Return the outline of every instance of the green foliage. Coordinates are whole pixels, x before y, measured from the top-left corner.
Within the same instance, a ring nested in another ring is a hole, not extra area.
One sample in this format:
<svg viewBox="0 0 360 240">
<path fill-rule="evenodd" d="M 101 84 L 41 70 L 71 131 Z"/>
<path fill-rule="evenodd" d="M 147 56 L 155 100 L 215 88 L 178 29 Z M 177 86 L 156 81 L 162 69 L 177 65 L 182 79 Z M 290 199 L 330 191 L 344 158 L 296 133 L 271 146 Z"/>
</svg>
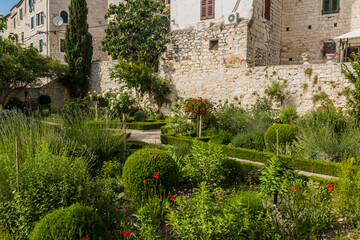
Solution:
<svg viewBox="0 0 360 240">
<path fill-rule="evenodd" d="M 175 207 L 169 207 L 168 222 L 173 230 L 173 236 L 177 239 L 263 239 L 266 232 L 266 226 L 262 221 L 262 207 L 260 199 L 256 193 L 239 192 L 235 197 L 230 197 L 230 193 L 220 188 L 212 189 L 203 182 L 198 189 L 192 189 L 182 192 L 178 192 L 174 201 Z"/>
<path fill-rule="evenodd" d="M 47 105 L 51 103 L 51 97 L 49 95 L 43 94 L 45 95 L 40 95 L 38 99 L 38 103 L 41 105 Z"/>
<path fill-rule="evenodd" d="M 188 143 L 181 142 L 179 143 L 174 145 L 173 147 L 168 149 L 169 154 L 170 154 L 176 163 L 181 172 L 182 171 L 186 165 L 185 158 L 190 152 L 190 147 Z"/>
<path fill-rule="evenodd" d="M 155 116 L 155 120 L 164 120 L 165 118 L 163 114 L 161 113 L 157 113 Z"/>
<path fill-rule="evenodd" d="M 119 161 L 114 160 L 110 160 L 104 162 L 101 169 L 102 176 L 103 176 L 106 178 L 118 178 L 121 176 L 122 172 L 123 164 Z"/>
<path fill-rule="evenodd" d="M 352 225 L 359 227 L 360 223 L 360 203 L 358 200 L 360 196 L 360 170 L 353 172 L 353 166 L 359 164 L 358 159 L 353 157 L 349 157 L 349 155 L 344 155 L 340 164 L 339 172 L 340 180 L 339 184 L 334 186 L 334 190 L 336 193 L 336 201 L 338 201 L 339 211 L 340 209 L 341 214 L 345 217 L 346 221 Z"/>
<path fill-rule="evenodd" d="M 128 90 L 124 88 L 119 89 L 115 88 L 111 89 L 107 89 L 104 93 L 104 98 L 108 100 L 110 108 L 111 111 L 115 114 L 119 115 L 128 113 L 136 109 L 136 104 L 137 102 L 135 98 L 133 98 Z"/>
<path fill-rule="evenodd" d="M 129 157 L 125 163 L 123 171 L 123 180 L 126 192 L 131 198 L 140 200 L 154 189 L 157 191 L 163 189 L 168 192 L 177 187 L 179 180 L 179 173 L 178 168 L 175 162 L 167 152 L 159 149 L 146 149 L 146 148 L 137 151 Z M 158 178 L 154 177 L 158 173 Z"/>
<path fill-rule="evenodd" d="M 288 86 L 286 81 L 285 81 L 282 83 L 275 81 L 273 81 L 271 85 L 265 89 L 265 93 L 270 99 L 272 101 L 274 100 L 283 104 L 285 99 L 285 92 L 284 92 L 287 87 Z"/>
<path fill-rule="evenodd" d="M 294 123 L 294 122 L 298 117 L 297 112 L 295 107 L 291 105 L 281 109 L 280 112 L 279 118 L 281 122 L 281 123 L 286 124 L 290 124 Z"/>
<path fill-rule="evenodd" d="M 206 135 L 210 135 L 211 137 L 212 142 L 218 144 L 226 144 L 226 145 L 230 143 L 233 137 L 233 133 L 229 131 L 223 130 L 222 129 L 218 130 L 214 128 L 210 128 L 206 133 Z"/>
<path fill-rule="evenodd" d="M 193 183 L 198 184 L 205 182 L 209 184 L 217 184 L 224 180 L 226 175 L 225 170 L 222 165 L 226 157 L 222 150 L 221 146 L 213 144 L 204 143 L 199 141 L 195 141 L 193 145 L 189 155 L 185 158 L 186 166 L 186 174 L 190 179 Z"/>
<path fill-rule="evenodd" d="M 312 68 L 309 68 L 305 69 L 305 75 L 307 75 L 310 79 L 313 72 L 313 69 Z"/>
<path fill-rule="evenodd" d="M 7 103 L 6 102 L 5 109 L 14 110 L 18 110 L 22 111 L 25 107 L 25 103 L 20 100 L 19 98 L 15 97 L 11 97 Z"/>
<path fill-rule="evenodd" d="M 168 96 L 171 92 L 171 86 L 170 82 L 166 80 L 159 77 L 160 76 L 155 76 L 151 87 L 151 94 L 155 100 L 158 107 L 158 112 L 160 112 L 160 110 L 163 104 L 166 103 L 168 104 L 171 103 L 171 100 L 167 98 L 167 94 Z M 160 118 L 158 119 L 162 119 L 164 118 Z"/>
<path fill-rule="evenodd" d="M 354 89 L 350 91 L 350 96 L 348 99 L 348 104 L 350 108 L 350 114 L 358 120 L 360 117 L 360 53 L 355 54 L 354 52 L 351 57 L 354 59 L 349 58 L 352 69 L 350 69 L 347 65 L 343 64 L 341 65 L 342 73 L 344 74 L 345 78 L 349 80 L 350 83 L 354 84 Z"/>
<path fill-rule="evenodd" d="M 217 112 L 216 110 L 215 115 L 217 122 L 217 128 L 235 133 L 243 132 L 249 124 L 251 121 L 251 115 L 249 114 L 243 109 L 233 104 L 230 104 L 226 102 L 222 105 L 221 103 L 217 105 Z"/>
<path fill-rule="evenodd" d="M 264 137 L 266 146 L 270 148 L 272 148 L 276 147 L 277 141 L 277 135 L 276 133 L 278 129 L 278 140 L 279 146 L 283 146 L 287 144 L 291 144 L 295 139 L 296 127 L 293 126 L 288 124 L 278 124 L 271 126 L 265 133 Z"/>
<path fill-rule="evenodd" d="M 268 218 L 272 236 L 277 239 L 322 239 L 324 235 L 328 233 L 335 223 L 337 216 L 331 203 L 331 190 L 315 182 L 310 181 L 306 184 L 302 184 L 301 181 L 297 181 L 292 186 L 288 184 L 288 189 L 292 189 L 288 193 L 280 198 L 277 205 L 269 203 L 266 204 Z"/>
<path fill-rule="evenodd" d="M 1 98 L 0 103 L 2 104 L 6 103 L 6 99 L 13 91 L 22 89 L 28 85 L 33 83 L 40 78 L 45 77 L 53 78 L 62 76 L 66 72 L 67 68 L 66 66 L 61 64 L 58 60 L 54 60 L 49 57 L 39 53 L 35 48 L 24 48 L 18 43 L 16 43 L 15 38 L 10 35 L 9 39 L 0 38 L 0 94 Z"/>
<path fill-rule="evenodd" d="M 136 112 L 135 112 L 134 116 L 134 120 L 137 121 L 145 121 L 147 119 L 147 115 L 143 112 L 145 111 L 139 110 Z"/>
<path fill-rule="evenodd" d="M 241 133 L 240 133 L 234 137 L 229 145 L 234 147 L 238 147 L 252 149 L 256 149 L 261 151 L 265 149 L 265 145 L 264 136 L 265 132 L 264 131 L 259 129 L 260 130 L 252 130 L 247 132 Z"/>
<path fill-rule="evenodd" d="M 65 54 L 64 58 L 69 67 L 69 71 L 67 75 L 62 81 L 68 86 L 73 97 L 85 97 L 89 83 L 89 79 L 91 72 L 91 65 L 93 50 L 92 41 L 92 37 L 88 30 L 89 30 L 89 26 L 87 22 L 87 18 L 88 10 L 86 0 L 71 0 L 69 7 L 69 22 L 66 26 L 66 29 L 64 43 L 64 48 Z"/>
<path fill-rule="evenodd" d="M 342 112 L 338 112 L 332 108 L 319 108 L 315 111 L 309 113 L 298 119 L 297 124 L 298 129 L 296 146 L 308 157 L 311 158 L 320 159 L 328 161 L 339 161 L 343 153 L 347 152 L 353 155 L 358 154 L 359 144 L 359 127 L 355 126 L 353 120 L 350 118 L 345 116 Z"/>
<path fill-rule="evenodd" d="M 165 6 L 158 0 L 127 0 L 117 5 L 111 4 L 108 13 L 104 16 L 109 21 L 109 25 L 105 30 L 106 36 L 102 43 L 103 45 L 103 50 L 108 52 L 112 55 L 113 59 L 123 58 L 130 62 L 135 62 L 138 60 L 138 56 L 141 55 L 148 66 L 157 68 L 160 54 L 166 50 L 166 45 L 169 41 L 168 34 L 170 30 L 170 22 L 168 19 L 169 15 L 165 12 L 166 16 L 162 16 Z"/>
<path fill-rule="evenodd" d="M 92 239 L 104 239 L 102 240 L 110 239 L 107 233 L 106 227 L 99 216 L 89 207 L 82 206 L 79 204 L 74 204 L 70 206 L 71 207 L 56 210 L 48 214 L 37 223 L 32 233 L 31 232 L 30 240 L 46 240 L 59 239 L 70 240 L 87 238 Z"/>
<path fill-rule="evenodd" d="M 318 102 L 320 102 L 323 107 L 331 107 L 333 106 L 333 102 L 329 97 L 326 92 L 320 92 L 322 93 L 313 96 L 313 103 L 316 104 Z"/>
<path fill-rule="evenodd" d="M 77 99 L 70 100 L 65 103 L 63 108 L 65 112 L 69 112 L 70 113 L 76 111 L 84 110 L 88 109 L 88 102 L 84 99 L 79 98 Z"/>
</svg>

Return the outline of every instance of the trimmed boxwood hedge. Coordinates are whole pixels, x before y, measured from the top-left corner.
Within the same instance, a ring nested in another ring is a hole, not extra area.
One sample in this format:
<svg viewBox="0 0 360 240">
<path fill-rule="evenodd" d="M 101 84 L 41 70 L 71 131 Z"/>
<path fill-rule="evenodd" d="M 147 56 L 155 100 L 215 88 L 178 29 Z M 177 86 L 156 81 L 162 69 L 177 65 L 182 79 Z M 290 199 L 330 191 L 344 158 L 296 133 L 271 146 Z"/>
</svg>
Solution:
<svg viewBox="0 0 360 240">
<path fill-rule="evenodd" d="M 284 155 L 280 155 L 281 160 L 290 165 L 295 169 L 305 171 L 326 175 L 333 176 L 339 176 L 338 169 L 338 164 L 333 162 L 327 162 L 319 160 L 300 158 Z M 223 145 L 225 153 L 229 156 L 241 159 L 248 160 L 256 162 L 265 163 L 274 155 L 274 153 L 258 151 L 259 150 L 230 147 L 226 145 Z M 175 134 L 161 134 L 161 143 L 166 144 L 174 145 L 182 142 L 186 142 L 192 145 L 192 142 L 195 138 L 174 135 Z M 354 166 L 353 167 L 354 172 L 360 171 L 360 167 Z"/>
<path fill-rule="evenodd" d="M 158 121 L 137 122 L 135 121 L 127 122 L 126 125 L 128 129 L 139 130 L 146 130 L 159 129 L 163 126 L 166 125 L 166 122 L 162 120 L 158 120 Z M 104 121 L 90 121 L 86 123 L 89 124 L 93 124 L 106 125 L 110 128 L 122 128 L 122 123 L 121 123 L 118 121 L 110 121 L 107 123 Z"/>
</svg>

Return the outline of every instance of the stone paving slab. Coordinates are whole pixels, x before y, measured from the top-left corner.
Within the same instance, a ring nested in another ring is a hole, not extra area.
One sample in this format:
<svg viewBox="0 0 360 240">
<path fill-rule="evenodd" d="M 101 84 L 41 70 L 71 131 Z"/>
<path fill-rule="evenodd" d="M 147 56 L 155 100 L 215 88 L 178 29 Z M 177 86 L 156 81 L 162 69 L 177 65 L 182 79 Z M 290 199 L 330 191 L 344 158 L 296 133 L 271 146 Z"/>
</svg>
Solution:
<svg viewBox="0 0 360 240">
<path fill-rule="evenodd" d="M 127 132 L 129 132 L 130 131 L 131 133 L 130 139 L 135 140 L 141 141 L 152 144 L 156 144 L 161 145 L 160 134 L 161 136 L 161 130 L 159 129 L 147 130 L 129 130 L 128 128 Z"/>
</svg>

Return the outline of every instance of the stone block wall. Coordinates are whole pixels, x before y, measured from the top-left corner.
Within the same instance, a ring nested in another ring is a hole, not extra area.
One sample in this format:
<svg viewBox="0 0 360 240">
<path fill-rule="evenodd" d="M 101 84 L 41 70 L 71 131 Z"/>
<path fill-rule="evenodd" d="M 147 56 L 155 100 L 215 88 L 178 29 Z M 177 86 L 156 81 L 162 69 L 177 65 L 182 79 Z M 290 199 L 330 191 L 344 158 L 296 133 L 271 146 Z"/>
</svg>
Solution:
<svg viewBox="0 0 360 240">
<path fill-rule="evenodd" d="M 271 1 L 270 20 L 267 20 L 264 18 L 265 14 L 265 0 L 253 0 L 253 7 L 252 18 L 248 24 L 249 31 L 248 38 L 248 53 L 247 58 L 250 66 L 257 66 L 276 65 L 280 64 L 281 35 L 281 15 L 282 1 L 276 0 Z"/>
<path fill-rule="evenodd" d="M 322 63 L 326 62 L 326 58 L 323 55 L 323 43 L 335 41 L 333 38 L 359 28 L 360 20 L 360 1 L 356 0 L 340 0 L 340 9 L 339 13 L 329 14 L 322 14 L 322 8 L 323 0 L 284 0 L 283 3 L 281 16 L 282 20 L 282 35 L 281 58 L 281 64 L 298 64 L 302 62 L 301 54 L 305 52 L 309 52 L 311 56 L 311 61 L 315 63 Z M 336 47 L 339 48 L 339 42 Z"/>
</svg>

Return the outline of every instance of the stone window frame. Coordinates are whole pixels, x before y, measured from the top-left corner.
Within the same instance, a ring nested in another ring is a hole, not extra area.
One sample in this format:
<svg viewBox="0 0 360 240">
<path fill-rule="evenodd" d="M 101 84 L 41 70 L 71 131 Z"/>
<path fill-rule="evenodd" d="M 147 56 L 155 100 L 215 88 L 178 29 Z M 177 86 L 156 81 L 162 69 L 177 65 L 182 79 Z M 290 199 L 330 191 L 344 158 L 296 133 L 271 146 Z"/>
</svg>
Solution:
<svg viewBox="0 0 360 240">
<path fill-rule="evenodd" d="M 322 14 L 330 14 L 339 13 L 340 9 L 340 0 L 322 0 Z M 329 1 L 329 9 L 327 10 L 325 9 L 325 5 L 326 1 Z M 335 10 L 333 10 L 333 5 L 335 1 L 337 5 Z"/>
<path fill-rule="evenodd" d="M 215 0 L 200 0 L 200 20 L 204 20 L 213 19 L 215 18 Z M 210 11 L 208 10 L 211 9 Z"/>
</svg>

